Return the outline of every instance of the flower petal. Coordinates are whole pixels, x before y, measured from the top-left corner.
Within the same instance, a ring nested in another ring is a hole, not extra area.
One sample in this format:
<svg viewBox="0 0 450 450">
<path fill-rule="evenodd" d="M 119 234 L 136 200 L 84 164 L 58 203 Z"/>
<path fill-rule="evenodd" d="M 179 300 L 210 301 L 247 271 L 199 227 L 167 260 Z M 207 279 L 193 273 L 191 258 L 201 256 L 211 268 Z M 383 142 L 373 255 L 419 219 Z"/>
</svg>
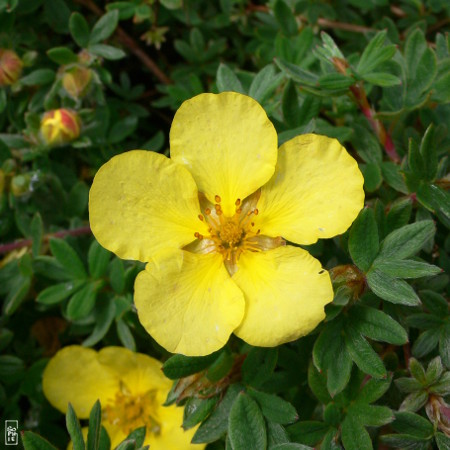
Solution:
<svg viewBox="0 0 450 450">
<path fill-rule="evenodd" d="M 210 201 L 214 202 L 215 196 L 219 195 L 222 200 L 221 206 L 225 215 L 231 216 L 235 209 L 234 203 L 238 198 L 243 199 L 255 191 L 271 177 L 274 171 L 277 155 L 277 135 L 263 108 L 254 100 L 247 96 L 233 92 L 225 92 L 218 95 L 212 94 L 201 94 L 183 103 L 175 115 L 170 132 L 171 158 L 189 169 L 195 180 L 200 191 L 206 194 Z"/>
<path fill-rule="evenodd" d="M 43 374 L 43 391 L 50 403 L 56 408 L 65 413 L 70 402 L 79 418 L 88 418 L 90 411 L 97 399 L 103 404 L 119 390 L 119 378 L 99 362 L 98 354 L 95 350 L 78 346 L 68 346 L 59 351 L 49 362 Z"/>
<path fill-rule="evenodd" d="M 257 225 L 262 234 L 273 236 L 281 235 L 287 240 L 300 244 L 312 244 L 320 238 L 329 238 L 345 232 L 356 218 L 364 203 L 363 178 L 356 162 L 339 143 L 336 139 L 310 134 L 294 137 L 280 148 L 275 174 L 267 184 L 262 187 L 261 197 L 258 204 L 259 214 Z"/>
<path fill-rule="evenodd" d="M 163 390 L 169 390 L 171 386 L 170 380 L 164 376 L 161 370 L 162 364 L 161 362 L 147 355 L 133 352 L 131 350 L 121 347 L 116 347 L 112 346 L 103 348 L 99 351 L 98 358 L 99 362 L 106 368 L 114 373 L 126 386 L 132 395 L 138 395 L 154 389 Z"/>
<path fill-rule="evenodd" d="M 238 264 L 238 270 L 232 278 L 244 293 L 246 306 L 245 314 L 240 326 L 235 330 L 235 334 L 251 345 L 272 347 L 294 340 L 312 331 L 325 316 L 324 306 L 333 300 L 333 290 L 328 272 L 322 269 L 320 262 L 303 249 L 291 246 L 288 246 L 258 253 L 248 252 L 242 254 Z"/>
<path fill-rule="evenodd" d="M 138 274 L 135 284 L 135 301 L 140 322 L 158 343 L 171 352 L 194 356 L 207 355 L 222 347 L 227 341 L 234 329 L 240 324 L 244 311 L 244 302 L 242 293 L 230 278 L 223 264 L 221 256 L 217 254 L 194 254 L 183 250 L 181 259 L 175 258 L 168 259 L 157 266 L 150 262 L 144 271 Z"/>
<path fill-rule="evenodd" d="M 163 155 L 148 151 L 136 150 L 115 156 L 100 168 L 95 177 L 90 193 L 89 210 L 92 230 L 99 243 L 124 259 L 134 259 L 146 262 L 153 258 L 161 257 L 165 252 L 180 248 L 194 240 L 194 235 L 196 231 L 205 233 L 205 225 L 197 218 L 200 212 L 196 185 L 188 171 Z"/>
</svg>

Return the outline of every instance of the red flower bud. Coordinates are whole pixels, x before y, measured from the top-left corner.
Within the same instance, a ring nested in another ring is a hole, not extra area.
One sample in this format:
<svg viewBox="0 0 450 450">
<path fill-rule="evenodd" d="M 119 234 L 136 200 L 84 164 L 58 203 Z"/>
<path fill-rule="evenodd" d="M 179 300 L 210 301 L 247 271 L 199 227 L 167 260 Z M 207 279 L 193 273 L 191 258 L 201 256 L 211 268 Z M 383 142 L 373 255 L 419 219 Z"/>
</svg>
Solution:
<svg viewBox="0 0 450 450">
<path fill-rule="evenodd" d="M 68 109 L 55 109 L 57 110 L 52 110 L 45 113 L 41 120 L 40 130 L 42 138 L 47 144 L 56 146 L 65 144 L 78 138 L 80 134 L 80 120 L 76 112 Z"/>
<path fill-rule="evenodd" d="M 20 75 L 22 70 L 23 64 L 21 60 L 15 52 L 11 50 L 0 49 L 0 87 L 2 87 L 13 84 L 18 79 Z"/>
</svg>

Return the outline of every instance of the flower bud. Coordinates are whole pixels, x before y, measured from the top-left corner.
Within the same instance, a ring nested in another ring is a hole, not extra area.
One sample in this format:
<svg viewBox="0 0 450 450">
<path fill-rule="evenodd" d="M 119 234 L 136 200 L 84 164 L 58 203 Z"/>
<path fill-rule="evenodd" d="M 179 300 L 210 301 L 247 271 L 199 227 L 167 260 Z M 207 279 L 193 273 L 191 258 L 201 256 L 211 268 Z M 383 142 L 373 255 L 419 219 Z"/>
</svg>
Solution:
<svg viewBox="0 0 450 450">
<path fill-rule="evenodd" d="M 87 93 L 92 77 L 92 70 L 86 67 L 80 66 L 75 66 L 64 73 L 62 80 L 63 87 L 72 98 L 77 99 L 83 97 Z"/>
<path fill-rule="evenodd" d="M 427 403 L 425 409 L 430 421 L 442 431 L 443 431 L 446 436 L 450 436 L 450 405 L 447 404 L 441 396 L 434 395 L 430 395 Z"/>
<path fill-rule="evenodd" d="M 21 60 L 15 52 L 11 50 L 4 49 L 0 49 L 0 87 L 2 87 L 13 84 L 19 77 L 21 73 L 23 64 Z"/>
<path fill-rule="evenodd" d="M 30 182 L 30 178 L 29 174 L 26 174 L 22 175 L 18 175 L 13 177 L 11 181 L 11 185 L 10 186 L 12 194 L 16 197 L 18 197 L 24 195 L 29 192 Z"/>
<path fill-rule="evenodd" d="M 46 112 L 41 119 L 40 130 L 41 135 L 46 144 L 56 146 L 65 144 L 78 138 L 80 134 L 80 120 L 76 112 L 68 109 L 57 109 Z"/>
</svg>

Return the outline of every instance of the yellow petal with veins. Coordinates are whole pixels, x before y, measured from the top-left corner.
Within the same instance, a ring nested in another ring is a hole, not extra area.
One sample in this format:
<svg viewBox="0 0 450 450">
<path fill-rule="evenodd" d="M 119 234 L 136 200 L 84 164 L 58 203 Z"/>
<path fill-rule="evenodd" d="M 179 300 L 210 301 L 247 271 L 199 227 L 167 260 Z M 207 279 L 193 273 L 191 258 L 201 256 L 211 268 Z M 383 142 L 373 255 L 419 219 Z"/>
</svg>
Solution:
<svg viewBox="0 0 450 450">
<path fill-rule="evenodd" d="M 320 238 L 329 238 L 345 232 L 356 218 L 364 204 L 363 177 L 356 162 L 339 143 L 336 139 L 312 134 L 306 134 L 294 138 L 280 147 L 276 170 L 270 181 L 262 187 L 260 199 L 258 203 L 259 213 L 257 227 L 261 229 L 261 234 L 276 236 L 280 235 L 289 241 L 299 244 L 312 244 Z"/>
<path fill-rule="evenodd" d="M 170 133 L 171 158 L 176 162 L 186 167 L 192 174 L 200 191 L 206 194 L 212 203 L 217 194 L 223 199 L 221 205 L 225 215 L 232 216 L 235 209 L 234 203 L 238 198 L 242 200 L 268 181 L 274 171 L 277 155 L 277 135 L 263 108 L 254 100 L 247 96 L 233 92 L 226 92 L 219 94 L 201 94 L 184 102 L 175 114 Z"/>
<path fill-rule="evenodd" d="M 91 408 L 99 398 L 103 406 L 109 398 L 114 398 L 115 393 L 120 389 L 120 381 L 116 374 L 109 371 L 99 362 L 98 354 L 95 350 L 78 346 L 68 346 L 59 351 L 49 362 L 43 373 L 43 392 L 51 404 L 63 413 L 67 412 L 69 401 L 79 418 L 88 418 Z"/>
<path fill-rule="evenodd" d="M 333 300 L 333 290 L 328 272 L 322 269 L 320 262 L 303 249 L 291 246 L 286 246 L 263 252 L 254 253 L 248 252 L 241 255 L 238 266 L 238 270 L 232 278 L 244 293 L 246 306 L 245 314 L 241 324 L 235 331 L 236 335 L 248 343 L 255 346 L 271 347 L 292 341 L 312 331 L 325 317 L 324 306 Z"/>
<path fill-rule="evenodd" d="M 222 257 L 217 254 L 195 254 L 183 250 L 180 265 L 177 258 L 169 258 L 158 265 L 149 263 L 144 271 L 138 274 L 135 284 L 135 301 L 140 322 L 157 342 L 170 352 L 193 356 L 207 355 L 221 348 L 227 342 L 230 335 L 240 323 L 244 312 L 244 301 L 242 293 L 229 276 L 223 264 Z"/>
<path fill-rule="evenodd" d="M 89 206 L 90 222 L 93 233 L 101 245 L 124 259 L 133 259 L 145 262 L 156 259 L 193 241 L 195 232 L 205 233 L 204 224 L 197 219 L 200 212 L 196 185 L 188 171 L 163 155 L 148 151 L 135 150 L 115 156 L 100 168 L 95 177 L 90 192 Z"/>
</svg>

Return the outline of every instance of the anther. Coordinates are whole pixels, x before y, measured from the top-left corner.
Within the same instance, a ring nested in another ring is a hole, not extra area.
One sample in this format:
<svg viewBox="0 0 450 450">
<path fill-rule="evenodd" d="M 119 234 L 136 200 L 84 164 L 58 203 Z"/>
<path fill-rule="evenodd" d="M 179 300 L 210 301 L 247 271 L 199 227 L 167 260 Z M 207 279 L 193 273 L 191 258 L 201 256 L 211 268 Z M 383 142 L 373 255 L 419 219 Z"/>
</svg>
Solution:
<svg viewBox="0 0 450 450">
<path fill-rule="evenodd" d="M 253 211 L 254 214 L 257 215 L 258 215 L 259 211 L 256 207 Z"/>
<path fill-rule="evenodd" d="M 198 217 L 200 221 L 204 221 L 204 219 L 203 215 L 199 214 Z"/>
<path fill-rule="evenodd" d="M 208 215 L 210 215 L 211 214 L 211 210 L 208 208 L 205 209 L 205 214 Z"/>
<path fill-rule="evenodd" d="M 252 228 L 255 224 L 254 222 L 251 222 L 251 223 Z"/>
<path fill-rule="evenodd" d="M 217 204 L 215 205 L 214 206 L 217 214 L 220 210 L 221 212 L 221 206 L 219 204 Z"/>
<path fill-rule="evenodd" d="M 195 232 L 194 235 L 197 239 L 202 240 L 203 238 L 203 234 L 202 236 L 199 232 Z"/>
<path fill-rule="evenodd" d="M 221 197 L 219 195 L 215 195 L 215 201 L 218 203 L 222 202 L 221 201 Z"/>
<path fill-rule="evenodd" d="M 241 202 L 242 201 L 238 198 L 235 203 L 236 206 L 239 206 Z"/>
</svg>

